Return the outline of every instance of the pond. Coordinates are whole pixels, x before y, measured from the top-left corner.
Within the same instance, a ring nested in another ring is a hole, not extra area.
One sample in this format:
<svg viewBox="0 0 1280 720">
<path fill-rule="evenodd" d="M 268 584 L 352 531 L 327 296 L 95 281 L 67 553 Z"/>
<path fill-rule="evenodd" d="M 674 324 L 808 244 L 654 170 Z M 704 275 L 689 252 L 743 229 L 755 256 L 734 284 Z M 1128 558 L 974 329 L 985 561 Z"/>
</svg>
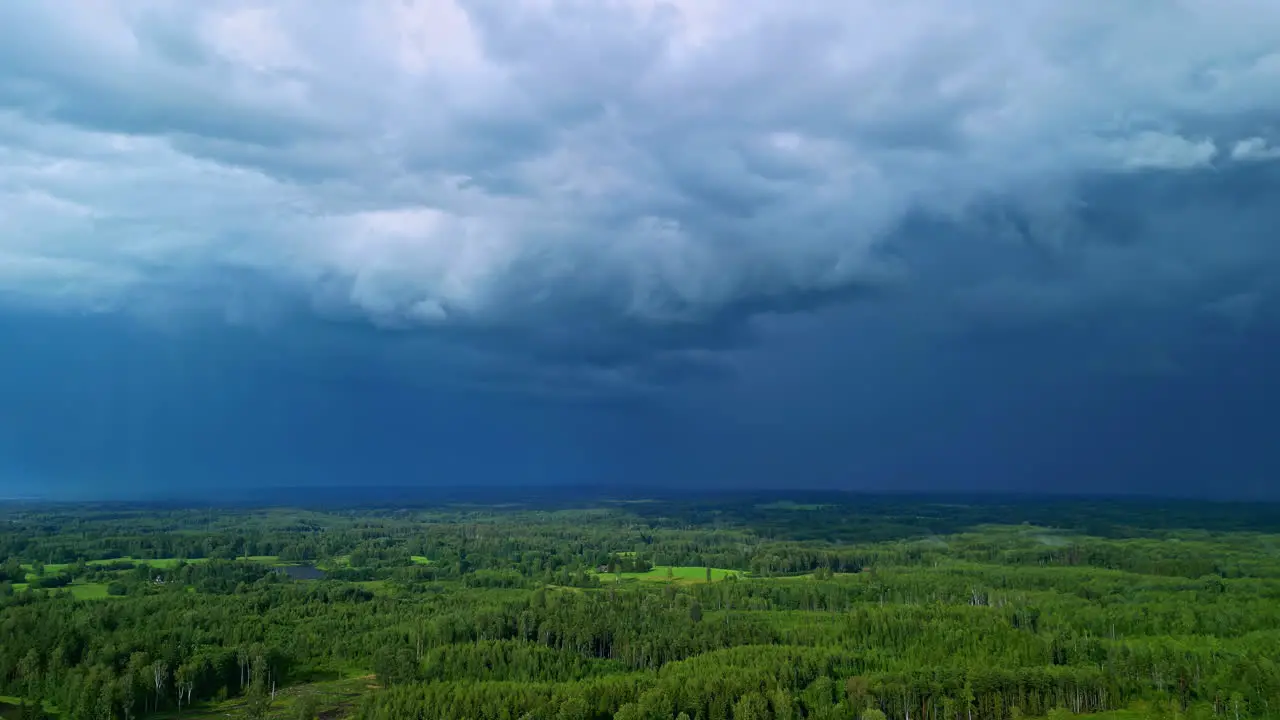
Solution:
<svg viewBox="0 0 1280 720">
<path fill-rule="evenodd" d="M 297 580 L 317 580 L 322 579 L 326 576 L 324 571 L 311 565 L 288 565 L 277 568 L 277 571 L 286 574 L 290 579 Z"/>
</svg>

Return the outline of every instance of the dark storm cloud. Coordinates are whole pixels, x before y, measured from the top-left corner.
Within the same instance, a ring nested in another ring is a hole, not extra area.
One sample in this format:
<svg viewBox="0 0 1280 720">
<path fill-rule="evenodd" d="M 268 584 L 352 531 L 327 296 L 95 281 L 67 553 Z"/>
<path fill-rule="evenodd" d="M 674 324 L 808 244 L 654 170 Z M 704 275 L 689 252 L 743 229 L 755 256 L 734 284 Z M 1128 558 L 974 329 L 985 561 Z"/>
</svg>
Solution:
<svg viewBox="0 0 1280 720">
<path fill-rule="evenodd" d="M 319 129 L 280 96 L 272 97 L 264 86 L 240 94 L 224 84 L 234 71 L 196 35 L 198 17 L 178 6 L 162 14 L 124 8 L 87 8 L 71 17 L 54 5 L 16 4 L 0 9 L 0 27 L 5 27 L 0 59 L 4 79 L 0 84 L 0 103 L 35 122 L 60 122 L 88 131 L 130 134 L 188 134 L 278 145 L 297 135 Z"/>
<path fill-rule="evenodd" d="M 116 366 L 157 366 L 128 386 L 146 398 L 127 444 L 165 436 L 205 453 L 201 432 L 258 453 L 297 437 L 363 437 L 379 464 L 419 457 L 412 443 L 376 435 L 375 424 L 433 427 L 437 453 L 494 424 L 533 463 L 537 443 L 513 440 L 523 427 L 577 474 L 626 469 L 637 477 L 765 476 L 803 465 L 823 483 L 863 472 L 910 481 L 969 463 L 971 486 L 1001 439 L 1017 438 L 1000 473 L 1047 472 L 1067 426 L 1120 427 L 1137 412 L 1085 397 L 1091 383 L 1120 383 L 1107 396 L 1161 406 L 1165 418 L 1133 436 L 1134 458 L 1176 435 L 1188 466 L 1198 410 L 1216 376 L 1250 419 L 1278 319 L 1280 208 L 1280 6 L 1270 0 L 1037 3 L 1023 0 L 781 3 L 768 0 L 518 0 L 110 2 L 63 12 L 37 2 L 0 5 L 0 299 L 7 345 L 33 348 L 9 359 L 8 388 L 25 393 L 28 424 L 6 428 L 11 456 L 54 458 L 59 424 L 94 434 L 83 418 L 61 422 L 75 398 L 40 366 L 89 373 L 73 359 L 116 341 L 133 344 Z M 1264 467 L 1248 429 L 1214 442 Z M 208 419 L 183 418 L 172 397 L 195 391 Z M 438 424 L 452 407 L 470 407 L 456 432 Z M 206 385 L 175 380 L 188 367 L 212 373 Z M 242 433 L 210 429 L 258 413 Z M 590 449 L 575 448 L 571 430 L 596 433 Z M 358 452 L 329 466 L 360 467 Z M 94 390 L 101 408 L 125 405 Z"/>
<path fill-rule="evenodd" d="M 1093 303 L 1138 301 L 1211 280 L 1233 263 L 1266 262 L 1248 224 L 1272 219 L 1226 207 L 1236 189 L 1274 183 L 1275 140 L 1265 118 L 1280 105 L 1276 48 L 1280 14 L 1270 2 L 1032 5 L 991 0 L 964 8 L 925 0 L 889 5 L 865 3 L 569 2 L 250 3 L 148 3 L 121 1 L 96 5 L 71 18 L 34 4 L 0 10 L 5 216 L 3 290 L 9 295 L 65 307 L 179 303 L 184 289 L 156 276 L 193 278 L 231 270 L 286 289 L 331 316 L 362 318 L 380 327 L 511 331 L 563 346 L 550 355 L 584 351 L 588 365 L 640 362 L 653 350 L 716 348 L 754 313 L 800 307 L 914 272 L 885 260 L 905 253 L 984 259 L 963 306 L 1053 311 Z M 1063 269 L 1049 288 L 1016 270 L 1028 245 Z M 599 346 L 559 330 L 578 318 L 603 331 Z M 1203 232 L 1223 221 L 1236 225 L 1212 244 L 1164 238 Z M 914 274 L 927 296 L 953 280 L 945 271 Z M 1200 203 L 1187 207 L 1168 186 L 1196 182 Z M 912 237 L 909 217 L 931 217 L 938 236 Z M 992 250 L 990 232 L 1012 239 L 1007 252 Z"/>
</svg>

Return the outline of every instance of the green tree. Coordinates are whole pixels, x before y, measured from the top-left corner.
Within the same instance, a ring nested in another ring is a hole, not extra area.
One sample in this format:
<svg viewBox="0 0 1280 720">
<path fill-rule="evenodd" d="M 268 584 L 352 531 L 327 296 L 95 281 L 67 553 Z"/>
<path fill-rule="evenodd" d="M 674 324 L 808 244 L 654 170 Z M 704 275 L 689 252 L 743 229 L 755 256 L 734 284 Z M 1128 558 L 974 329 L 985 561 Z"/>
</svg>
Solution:
<svg viewBox="0 0 1280 720">
<path fill-rule="evenodd" d="M 643 720 L 670 720 L 674 713 L 672 698 L 661 688 L 652 688 L 641 694 L 637 704 Z"/>
<path fill-rule="evenodd" d="M 265 663 L 259 660 L 253 663 L 252 680 L 244 701 L 245 717 L 251 720 L 264 720 L 270 711 L 273 699 L 268 688 Z"/>
<path fill-rule="evenodd" d="M 835 685 L 829 676 L 824 675 L 818 677 L 806 687 L 801 696 L 808 716 L 817 713 L 825 713 L 834 703 L 834 693 Z"/>
<path fill-rule="evenodd" d="M 101 683 L 98 695 L 93 708 L 93 716 L 94 720 L 113 720 L 116 716 L 116 706 L 115 683 L 109 680 Z"/>
<path fill-rule="evenodd" d="M 1235 720 L 1240 720 L 1242 714 L 1247 717 L 1248 709 L 1244 694 L 1238 691 L 1233 691 L 1230 696 L 1230 712 Z"/>
<path fill-rule="evenodd" d="M 613 715 L 614 720 L 646 720 L 645 716 L 637 703 L 625 703 Z"/>
<path fill-rule="evenodd" d="M 30 648 L 18 663 L 18 674 L 23 684 L 23 696 L 39 703 L 40 695 L 39 689 L 41 681 L 40 660 L 40 653 L 34 648 Z"/>
<path fill-rule="evenodd" d="M 791 693 L 779 687 L 773 691 L 770 698 L 773 715 L 776 720 L 794 720 L 796 713 L 794 706 L 794 702 Z"/>
<path fill-rule="evenodd" d="M 733 706 L 733 720 L 770 720 L 770 713 L 769 704 L 763 695 L 757 692 L 752 692 L 742 696 Z"/>
<path fill-rule="evenodd" d="M 585 699 L 579 694 L 572 694 L 561 702 L 556 716 L 556 720 L 588 720 L 591 716 L 590 708 Z"/>
<path fill-rule="evenodd" d="M 306 690 L 299 694 L 295 702 L 293 714 L 295 720 L 316 720 L 319 713 L 319 700 L 315 692 L 310 690 Z"/>
<path fill-rule="evenodd" d="M 886 720 L 886 714 L 878 708 L 872 707 L 867 707 L 860 715 L 860 720 Z"/>
<path fill-rule="evenodd" d="M 973 716 L 973 707 L 976 700 L 976 696 L 973 690 L 970 680 L 966 677 L 959 699 L 961 708 L 967 720 L 972 720 Z"/>
<path fill-rule="evenodd" d="M 851 707 L 860 709 L 865 708 L 867 704 L 870 685 L 869 680 L 863 676 L 851 676 L 846 681 L 846 698 Z"/>
</svg>

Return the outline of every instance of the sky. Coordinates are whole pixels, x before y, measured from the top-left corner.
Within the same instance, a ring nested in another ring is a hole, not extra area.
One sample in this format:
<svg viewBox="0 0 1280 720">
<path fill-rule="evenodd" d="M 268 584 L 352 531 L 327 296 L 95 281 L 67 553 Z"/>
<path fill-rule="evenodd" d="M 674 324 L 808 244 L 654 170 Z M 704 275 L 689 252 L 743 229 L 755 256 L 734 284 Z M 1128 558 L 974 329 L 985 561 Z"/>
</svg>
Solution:
<svg viewBox="0 0 1280 720">
<path fill-rule="evenodd" d="M 602 487 L 821 488 L 878 491 L 1109 493 L 1280 499 L 1280 201 L 1280 4 L 1270 0 L 810 0 L 793 4 L 766 0 L 91 0 L 70 13 L 55 3 L 0 3 L 0 496 L 154 496 L 272 486 L 583 484 Z"/>
</svg>

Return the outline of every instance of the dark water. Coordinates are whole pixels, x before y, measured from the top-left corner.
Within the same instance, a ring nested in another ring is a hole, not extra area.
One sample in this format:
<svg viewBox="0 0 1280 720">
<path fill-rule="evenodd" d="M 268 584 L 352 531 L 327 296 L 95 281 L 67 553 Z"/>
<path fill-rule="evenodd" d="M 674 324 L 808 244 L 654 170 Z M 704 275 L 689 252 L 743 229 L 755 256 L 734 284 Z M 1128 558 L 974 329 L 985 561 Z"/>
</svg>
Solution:
<svg viewBox="0 0 1280 720">
<path fill-rule="evenodd" d="M 317 580 L 325 577 L 325 572 L 311 565 L 290 565 L 279 568 L 278 571 L 282 572 L 292 579 L 297 580 Z"/>
</svg>

